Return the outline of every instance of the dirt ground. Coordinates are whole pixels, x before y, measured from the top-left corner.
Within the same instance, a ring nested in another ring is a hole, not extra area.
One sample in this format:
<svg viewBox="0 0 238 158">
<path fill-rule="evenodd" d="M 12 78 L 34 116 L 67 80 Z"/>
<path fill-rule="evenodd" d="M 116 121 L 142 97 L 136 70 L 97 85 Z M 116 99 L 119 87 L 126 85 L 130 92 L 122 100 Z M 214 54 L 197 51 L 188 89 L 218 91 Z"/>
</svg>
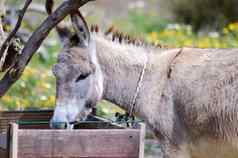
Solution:
<svg viewBox="0 0 238 158">
<path fill-rule="evenodd" d="M 145 144 L 145 154 L 144 158 L 161 158 L 162 156 L 162 155 L 158 141 L 154 139 L 146 139 Z"/>
</svg>

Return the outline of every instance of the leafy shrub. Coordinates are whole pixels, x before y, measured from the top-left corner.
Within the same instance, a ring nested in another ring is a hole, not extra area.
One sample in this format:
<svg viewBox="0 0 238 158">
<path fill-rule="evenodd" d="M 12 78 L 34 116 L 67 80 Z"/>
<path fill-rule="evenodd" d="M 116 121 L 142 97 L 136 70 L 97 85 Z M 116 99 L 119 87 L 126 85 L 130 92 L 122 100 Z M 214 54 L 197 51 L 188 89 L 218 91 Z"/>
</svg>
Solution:
<svg viewBox="0 0 238 158">
<path fill-rule="evenodd" d="M 143 12 L 139 11 L 131 11 L 130 13 L 129 11 L 128 21 L 129 21 L 135 26 L 132 28 L 136 28 L 138 32 L 139 31 L 145 33 L 147 33 L 153 31 L 159 31 L 164 30 L 169 22 L 169 21 L 165 19 L 157 18 L 159 17 L 152 14 L 144 14 Z"/>
<path fill-rule="evenodd" d="M 180 22 L 184 22 L 184 23 L 192 25 L 194 30 L 197 31 L 203 28 L 210 28 L 208 29 L 214 28 L 217 30 L 222 30 L 223 27 L 229 23 L 233 22 L 238 21 L 238 11 L 237 7 L 238 5 L 238 1 L 236 0 L 169 0 L 165 2 L 169 7 L 172 10 L 174 18 Z"/>
</svg>

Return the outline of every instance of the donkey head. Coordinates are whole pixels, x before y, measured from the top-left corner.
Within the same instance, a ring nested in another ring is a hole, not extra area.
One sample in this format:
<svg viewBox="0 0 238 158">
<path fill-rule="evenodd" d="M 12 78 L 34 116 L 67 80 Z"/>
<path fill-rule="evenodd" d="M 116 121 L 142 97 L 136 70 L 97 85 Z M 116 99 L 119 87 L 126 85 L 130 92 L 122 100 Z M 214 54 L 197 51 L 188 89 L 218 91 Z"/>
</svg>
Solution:
<svg viewBox="0 0 238 158">
<path fill-rule="evenodd" d="M 101 72 L 100 67 L 97 60 L 96 49 L 95 41 L 90 37 L 90 33 L 86 22 L 80 12 L 75 12 L 77 13 L 71 15 L 71 20 L 73 24 L 73 27 L 76 33 L 72 36 L 68 37 L 67 43 L 64 47 L 62 52 L 58 55 L 58 59 L 57 63 L 53 67 L 53 72 L 56 78 L 56 105 L 53 117 L 51 121 L 51 125 L 53 128 L 57 128 L 59 123 L 63 123 L 69 128 L 71 123 L 85 119 L 95 105 L 97 101 L 101 99 L 102 93 L 102 87 L 103 81 Z"/>
</svg>

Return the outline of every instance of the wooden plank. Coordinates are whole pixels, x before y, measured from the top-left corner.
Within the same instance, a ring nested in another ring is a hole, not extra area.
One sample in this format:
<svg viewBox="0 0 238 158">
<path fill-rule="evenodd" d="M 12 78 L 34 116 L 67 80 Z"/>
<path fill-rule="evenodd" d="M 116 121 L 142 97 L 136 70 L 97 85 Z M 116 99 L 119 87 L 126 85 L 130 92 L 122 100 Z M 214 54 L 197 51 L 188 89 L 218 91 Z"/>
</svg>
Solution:
<svg viewBox="0 0 238 158">
<path fill-rule="evenodd" d="M 7 155 L 7 151 L 3 149 L 0 148 L 0 158 L 8 158 Z"/>
<path fill-rule="evenodd" d="M 27 121 L 27 120 L 40 121 L 49 121 L 51 118 L 53 114 L 53 111 L 51 110 L 42 110 L 38 111 L 1 111 L 0 114 L 0 133 L 7 132 L 8 124 L 10 123 L 14 123 L 18 120 L 22 120 Z M 49 128 L 49 125 L 34 125 L 30 126 L 21 126 L 18 128 L 29 128 L 31 129 L 36 128 L 40 128 L 45 129 Z"/>
<path fill-rule="evenodd" d="M 9 158 L 17 158 L 18 154 L 17 156 L 18 152 L 18 125 L 14 123 L 13 123 L 11 124 L 10 125 L 10 147 L 9 151 L 10 155 L 9 153 Z"/>
<path fill-rule="evenodd" d="M 20 111 L 16 111 L 12 110 L 14 111 L 10 110 L 12 111 L 1 111 L 0 114 L 15 114 L 13 115 L 18 114 L 22 114 L 23 113 L 28 114 L 37 113 L 35 114 L 44 113 L 51 113 L 52 115 L 53 111 L 54 110 L 30 110 Z"/>
<path fill-rule="evenodd" d="M 26 111 L 12 112 L 8 111 L 10 112 L 6 111 L 8 112 L 0 112 L 0 118 L 33 118 L 31 117 L 36 118 L 42 117 L 47 118 L 45 117 L 50 118 L 53 114 L 53 112 L 48 111 L 44 112 L 46 111 Z"/>
<path fill-rule="evenodd" d="M 24 119 L 28 119 L 26 120 L 33 119 L 47 119 L 51 118 L 51 115 L 47 114 L 38 115 L 30 114 L 18 114 L 14 115 L 13 114 L 9 115 L 4 115 L 0 116 L 1 121 L 2 120 L 6 119 L 4 120 L 9 120 Z"/>
<path fill-rule="evenodd" d="M 5 149 L 6 151 L 7 147 L 7 135 L 5 134 L 0 134 L 0 147 L 1 149 Z"/>
<path fill-rule="evenodd" d="M 140 146 L 139 151 L 139 158 L 144 158 L 144 149 L 145 139 L 145 135 L 146 127 L 144 123 L 140 123 L 140 141 L 139 148 Z"/>
<path fill-rule="evenodd" d="M 140 130 L 136 129 L 119 129 L 105 130 L 101 129 L 95 130 L 73 130 L 69 131 L 65 130 L 23 130 L 19 129 L 18 132 L 18 141 L 19 145 L 18 152 L 18 158 L 48 158 L 52 157 L 69 158 L 73 157 L 76 158 L 82 157 L 93 158 L 139 158 L 139 152 Z"/>
<path fill-rule="evenodd" d="M 2 113 L 0 116 L 1 117 L 24 117 L 39 116 L 52 116 L 52 114 L 50 113 L 38 112 L 40 113 L 28 113 L 22 112 L 24 113 Z"/>
<path fill-rule="evenodd" d="M 7 138 L 6 134 L 0 134 L 0 158 L 7 158 Z"/>
<path fill-rule="evenodd" d="M 50 125 L 48 124 L 37 124 L 33 125 L 19 125 L 19 129 L 50 129 Z"/>
<path fill-rule="evenodd" d="M 31 119 L 36 120 L 50 120 L 51 116 L 52 118 L 53 112 L 54 111 L 7 111 L 3 112 L 0 112 L 0 120 L 9 120 L 13 121 L 18 120 L 33 120 Z"/>
<path fill-rule="evenodd" d="M 109 122 L 91 122 L 93 123 L 87 122 L 80 122 L 82 123 L 78 123 L 77 126 L 76 124 L 74 128 L 77 129 L 125 129 L 125 128 L 111 123 Z"/>
</svg>

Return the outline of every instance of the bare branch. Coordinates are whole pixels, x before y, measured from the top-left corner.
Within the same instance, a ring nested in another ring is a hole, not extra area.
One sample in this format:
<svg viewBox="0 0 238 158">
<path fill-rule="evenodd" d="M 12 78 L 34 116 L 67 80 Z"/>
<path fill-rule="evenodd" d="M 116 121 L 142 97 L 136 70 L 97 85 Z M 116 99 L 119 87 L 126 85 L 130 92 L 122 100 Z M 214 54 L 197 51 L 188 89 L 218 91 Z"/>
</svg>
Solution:
<svg viewBox="0 0 238 158">
<path fill-rule="evenodd" d="M 26 12 L 28 7 L 32 1 L 33 0 L 27 0 L 22 10 L 20 11 L 18 20 L 15 27 L 12 31 L 8 36 L 2 45 L 0 51 L 0 59 L 2 58 L 5 51 L 9 45 L 12 39 L 15 35 L 20 27 L 25 13 Z"/>
<path fill-rule="evenodd" d="M 44 21 L 33 33 L 24 47 L 21 54 L 20 55 L 18 60 L 13 67 L 10 68 L 6 73 L 0 82 L 0 97 L 2 97 L 7 91 L 20 77 L 26 66 L 34 54 L 38 49 L 51 30 L 62 20 L 68 15 L 71 13 L 75 12 L 79 8 L 88 2 L 94 0 L 69 0 L 64 2 L 45 20 Z"/>
</svg>

